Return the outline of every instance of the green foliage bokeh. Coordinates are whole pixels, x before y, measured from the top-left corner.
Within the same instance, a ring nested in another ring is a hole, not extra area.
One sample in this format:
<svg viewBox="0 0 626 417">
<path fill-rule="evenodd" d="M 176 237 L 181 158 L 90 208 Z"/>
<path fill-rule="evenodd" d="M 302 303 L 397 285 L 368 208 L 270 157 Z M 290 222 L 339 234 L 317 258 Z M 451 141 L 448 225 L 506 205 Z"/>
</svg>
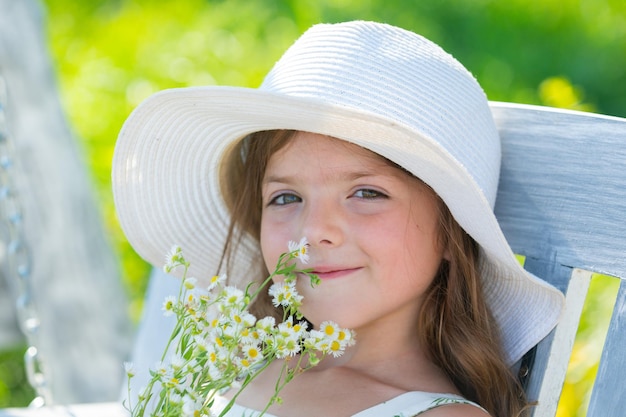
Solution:
<svg viewBox="0 0 626 417">
<path fill-rule="evenodd" d="M 137 257 L 125 240 L 116 222 L 110 189 L 110 167 L 116 136 L 127 115 L 146 96 L 164 88 L 214 84 L 256 87 L 279 56 L 306 28 L 315 23 L 358 19 L 382 21 L 418 32 L 438 43 L 462 62 L 476 77 L 492 100 L 538 104 L 626 116 L 626 84 L 623 70 L 626 66 L 626 3 L 621 0 L 402 0 L 44 0 L 46 30 L 65 111 L 85 154 L 104 215 L 104 220 L 123 265 L 123 278 L 131 300 L 131 314 L 136 320 L 140 311 L 149 267 Z M 575 392 L 566 410 L 578 410 L 585 397 Z"/>
<path fill-rule="evenodd" d="M 50 47 L 56 64 L 63 102 L 71 123 L 82 142 L 96 185 L 108 225 L 121 251 L 127 283 L 136 314 L 140 309 L 147 267 L 137 261 L 117 227 L 110 194 L 110 163 L 116 136 L 127 114 L 149 94 L 165 88 L 212 84 L 256 87 L 274 62 L 299 34 L 314 23 L 361 19 L 384 21 L 421 33 L 440 44 L 468 67 L 482 84 L 491 100 L 549 105 L 626 116 L 626 84 L 623 70 L 626 66 L 626 24 L 626 4 L 616 0 L 544 0 L 540 2 L 472 0 L 393 1 L 373 0 L 260 0 L 99 0 L 95 1 L 45 0 Z"/>
</svg>

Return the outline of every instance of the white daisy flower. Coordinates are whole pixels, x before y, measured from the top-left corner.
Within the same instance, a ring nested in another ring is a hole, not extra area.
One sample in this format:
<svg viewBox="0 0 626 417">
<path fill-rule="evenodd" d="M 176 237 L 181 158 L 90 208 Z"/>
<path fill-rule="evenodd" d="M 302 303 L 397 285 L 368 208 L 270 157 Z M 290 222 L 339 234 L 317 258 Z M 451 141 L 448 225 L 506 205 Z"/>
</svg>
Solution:
<svg viewBox="0 0 626 417">
<path fill-rule="evenodd" d="M 340 328 L 337 324 L 331 321 L 323 321 L 320 326 L 320 330 L 323 335 L 330 340 L 336 340 L 339 335 Z"/>
<path fill-rule="evenodd" d="M 193 339 L 197 348 L 202 351 L 207 351 L 209 343 L 206 339 L 206 338 L 201 335 L 197 335 L 193 337 Z"/>
<path fill-rule="evenodd" d="M 220 275 L 214 275 L 209 281 L 209 285 L 207 286 L 207 290 L 210 291 L 215 288 L 215 287 L 220 286 L 226 281 L 226 277 L 225 273 Z"/>
<path fill-rule="evenodd" d="M 182 403 L 182 396 L 177 392 L 170 392 L 169 396 L 169 400 L 171 403 L 178 404 Z M 172 379 L 171 382 L 174 387 L 178 386 L 178 382 L 176 379 Z"/>
<path fill-rule="evenodd" d="M 297 258 L 304 264 L 308 263 L 309 257 L 308 252 L 308 248 L 309 244 L 306 237 L 302 237 L 300 242 L 288 241 L 288 248 L 289 252 L 293 254 Z"/>
<path fill-rule="evenodd" d="M 285 337 L 297 339 L 301 338 L 306 332 L 308 326 L 305 322 L 293 323 L 293 317 L 289 317 L 287 320 L 281 323 L 277 327 L 278 333 Z"/>
<path fill-rule="evenodd" d="M 231 321 L 235 323 L 239 327 L 251 327 L 255 325 L 256 321 L 256 317 L 250 313 L 244 310 L 245 311 L 231 313 L 230 317 Z"/>
<path fill-rule="evenodd" d="M 354 336 L 354 332 L 348 329 L 345 329 L 341 328 L 338 332 L 337 339 L 341 344 L 347 347 L 347 346 L 351 346 L 355 344 Z"/>
<path fill-rule="evenodd" d="M 168 317 L 174 315 L 175 311 L 174 310 L 176 306 L 177 302 L 177 301 L 176 297 L 172 296 L 167 296 L 164 301 L 162 305 L 162 311 L 164 312 L 164 316 Z"/>
<path fill-rule="evenodd" d="M 246 358 L 243 358 L 237 357 L 234 359 L 234 363 L 237 368 L 237 373 L 239 376 L 239 378 L 243 378 L 249 374 L 249 371 L 253 364 L 251 361 Z"/>
<path fill-rule="evenodd" d="M 187 290 L 192 290 L 196 287 L 197 279 L 193 277 L 186 277 L 184 281 L 184 285 Z"/>
<path fill-rule="evenodd" d="M 200 300 L 196 291 L 197 290 L 191 290 L 185 295 L 184 302 L 184 307 L 187 312 L 195 320 L 199 319 L 202 315 L 200 309 L 201 307 Z"/>
<path fill-rule="evenodd" d="M 194 358 L 185 364 L 184 369 L 184 373 L 188 375 L 192 375 L 201 371 L 202 369 L 202 365 Z"/>
<path fill-rule="evenodd" d="M 274 336 L 272 343 L 272 346 L 276 352 L 276 357 L 280 359 L 281 358 L 285 358 L 289 356 L 293 356 L 297 354 L 301 351 L 301 346 L 299 342 L 299 339 L 291 336 L 286 337 L 281 334 Z"/>
<path fill-rule="evenodd" d="M 284 307 L 299 307 L 303 298 L 297 291 L 295 286 L 295 282 L 288 282 L 285 281 L 281 282 L 277 282 L 272 285 L 269 290 L 269 294 L 272 298 L 272 302 L 275 307 L 283 306 Z"/>
<path fill-rule="evenodd" d="M 181 264 L 184 260 L 181 247 L 178 245 L 173 245 L 165 259 L 165 263 L 163 267 L 164 272 L 169 273 L 173 269 Z"/>
<path fill-rule="evenodd" d="M 234 325 L 236 324 L 232 324 L 227 326 L 223 329 L 222 335 L 224 340 L 234 340 L 239 338 L 239 335 L 241 330 L 240 326 Z"/>
<path fill-rule="evenodd" d="M 309 333 L 309 337 L 305 340 L 304 345 L 308 348 L 315 349 L 327 354 L 331 354 L 335 357 L 341 356 L 347 347 L 354 344 L 354 334 L 349 330 L 341 328 L 335 323 L 331 321 L 325 321 L 320 326 L 320 330 L 314 330 Z"/>
<path fill-rule="evenodd" d="M 218 367 L 213 364 L 209 364 L 209 367 L 208 367 L 210 379 L 213 381 L 217 381 L 223 379 L 224 375 L 222 371 Z"/>
<path fill-rule="evenodd" d="M 124 362 L 124 368 L 126 373 L 129 378 L 131 378 L 136 375 L 136 371 L 133 363 L 131 362 Z"/>
<path fill-rule="evenodd" d="M 268 334 L 275 325 L 275 318 L 270 316 L 267 316 L 257 321 L 256 325 L 257 329 L 262 330 Z"/>
<path fill-rule="evenodd" d="M 170 358 L 170 365 L 172 369 L 176 370 L 180 370 L 183 366 L 185 362 L 185 360 L 180 355 L 176 354 L 177 355 L 172 355 Z"/>
<path fill-rule="evenodd" d="M 154 372 L 161 375 L 165 375 L 168 371 L 168 368 L 166 364 L 161 361 L 160 361 L 156 363 L 154 367 Z"/>
<path fill-rule="evenodd" d="M 234 308 L 240 308 L 244 300 L 244 295 L 245 295 L 243 291 L 235 287 L 231 286 L 226 286 L 223 291 L 223 299 L 221 305 L 224 309 L 224 310 L 228 310 Z"/>
<path fill-rule="evenodd" d="M 242 350 L 246 358 L 247 359 L 253 364 L 263 359 L 263 354 L 261 350 L 258 345 L 253 344 L 242 346 Z"/>
<path fill-rule="evenodd" d="M 306 348 L 312 350 L 319 351 L 325 354 L 329 353 L 331 341 L 323 336 L 319 331 L 311 331 L 308 338 L 305 339 L 303 343 Z"/>
<path fill-rule="evenodd" d="M 265 341 L 272 333 L 274 329 L 275 323 L 275 318 L 268 316 L 261 319 L 257 322 L 255 327 L 258 333 L 257 336 L 260 342 Z"/>
<path fill-rule="evenodd" d="M 138 391 L 138 400 L 142 401 L 147 398 L 146 396 L 148 387 L 144 385 L 145 386 L 141 386 Z"/>
<path fill-rule="evenodd" d="M 242 330 L 240 334 L 241 342 L 245 344 L 251 344 L 260 343 L 262 340 L 261 332 L 255 328 L 251 328 L 247 327 Z"/>
<path fill-rule="evenodd" d="M 185 417 L 191 417 L 198 416 L 202 408 L 203 404 L 201 400 L 197 400 L 187 395 L 183 397 L 182 414 Z"/>
<path fill-rule="evenodd" d="M 339 341 L 335 340 L 329 344 L 329 347 L 328 351 L 332 354 L 332 356 L 336 358 L 342 355 L 343 355 L 345 347 L 339 342 Z"/>
</svg>

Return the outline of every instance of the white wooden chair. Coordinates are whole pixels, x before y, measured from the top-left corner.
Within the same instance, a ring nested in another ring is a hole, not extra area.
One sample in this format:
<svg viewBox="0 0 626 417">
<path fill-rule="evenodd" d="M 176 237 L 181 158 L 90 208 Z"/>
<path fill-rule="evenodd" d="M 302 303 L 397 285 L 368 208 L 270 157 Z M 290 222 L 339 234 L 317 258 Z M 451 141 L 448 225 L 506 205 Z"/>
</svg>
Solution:
<svg viewBox="0 0 626 417">
<path fill-rule="evenodd" d="M 503 141 L 503 160 L 500 187 L 495 211 L 515 252 L 525 256 L 525 268 L 555 285 L 566 294 L 567 304 L 564 319 L 553 332 L 532 351 L 521 365 L 529 398 L 539 401 L 534 410 L 534 417 L 554 417 L 581 312 L 592 271 L 626 279 L 626 119 L 540 107 L 502 103 L 491 103 Z M 588 417 L 626 416 L 626 389 L 622 380 L 626 369 L 626 285 L 622 280 L 588 411 Z M 134 351 L 138 363 L 151 365 L 160 356 L 166 332 L 159 314 L 163 295 L 177 286 L 174 280 L 155 272 L 146 304 L 145 320 L 140 329 Z M 75 416 L 126 415 L 120 404 L 102 404 L 51 408 L 36 410 L 0 410 L 0 417 L 71 415 Z"/>
<path fill-rule="evenodd" d="M 527 391 L 529 398 L 539 400 L 534 417 L 554 416 L 592 271 L 626 279 L 626 120 L 598 115 L 500 103 L 493 103 L 492 107 L 503 141 L 503 160 L 500 186 L 495 210 L 506 236 L 515 252 L 525 256 L 525 268 L 552 283 L 566 294 L 566 311 L 563 320 L 551 335 L 538 345 L 529 371 Z M 626 388 L 622 381 L 626 368 L 626 326 L 626 283 L 621 282 L 587 415 L 591 417 L 609 416 L 626 417 Z"/>
</svg>

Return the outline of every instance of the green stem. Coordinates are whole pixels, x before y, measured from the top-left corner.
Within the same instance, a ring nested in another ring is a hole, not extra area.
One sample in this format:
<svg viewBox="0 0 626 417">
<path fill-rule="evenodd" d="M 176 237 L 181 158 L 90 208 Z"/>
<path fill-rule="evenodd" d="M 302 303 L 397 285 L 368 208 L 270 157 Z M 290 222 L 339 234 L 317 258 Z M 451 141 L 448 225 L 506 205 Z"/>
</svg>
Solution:
<svg viewBox="0 0 626 417">
<path fill-rule="evenodd" d="M 262 290 L 270 283 L 277 274 L 276 270 L 277 271 L 281 269 L 285 266 L 286 262 L 285 262 L 283 257 L 291 255 L 289 254 L 282 254 L 279 258 L 276 269 L 272 272 L 254 292 L 250 297 L 250 299 L 254 299 L 260 292 Z M 291 259 L 290 257 L 288 260 Z"/>
<path fill-rule="evenodd" d="M 273 362 L 273 360 L 269 360 L 264 363 L 264 365 L 253 373 L 250 377 L 246 379 L 242 385 L 231 399 L 224 409 L 219 415 L 219 417 L 223 417 L 232 407 L 235 403 L 238 397 L 242 392 L 249 384 L 251 382 Z M 265 409 L 261 415 L 262 416 L 265 411 Z"/>
</svg>

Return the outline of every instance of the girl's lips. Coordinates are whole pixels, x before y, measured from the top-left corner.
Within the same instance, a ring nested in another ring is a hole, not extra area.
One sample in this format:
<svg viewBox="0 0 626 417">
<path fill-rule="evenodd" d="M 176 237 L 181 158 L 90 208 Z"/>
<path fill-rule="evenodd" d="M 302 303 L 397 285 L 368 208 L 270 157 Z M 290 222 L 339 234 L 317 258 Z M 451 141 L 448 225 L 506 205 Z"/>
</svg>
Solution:
<svg viewBox="0 0 626 417">
<path fill-rule="evenodd" d="M 321 268 L 315 269 L 311 272 L 317 275 L 321 280 L 341 278 L 361 269 L 360 266 L 356 268 Z"/>
</svg>

